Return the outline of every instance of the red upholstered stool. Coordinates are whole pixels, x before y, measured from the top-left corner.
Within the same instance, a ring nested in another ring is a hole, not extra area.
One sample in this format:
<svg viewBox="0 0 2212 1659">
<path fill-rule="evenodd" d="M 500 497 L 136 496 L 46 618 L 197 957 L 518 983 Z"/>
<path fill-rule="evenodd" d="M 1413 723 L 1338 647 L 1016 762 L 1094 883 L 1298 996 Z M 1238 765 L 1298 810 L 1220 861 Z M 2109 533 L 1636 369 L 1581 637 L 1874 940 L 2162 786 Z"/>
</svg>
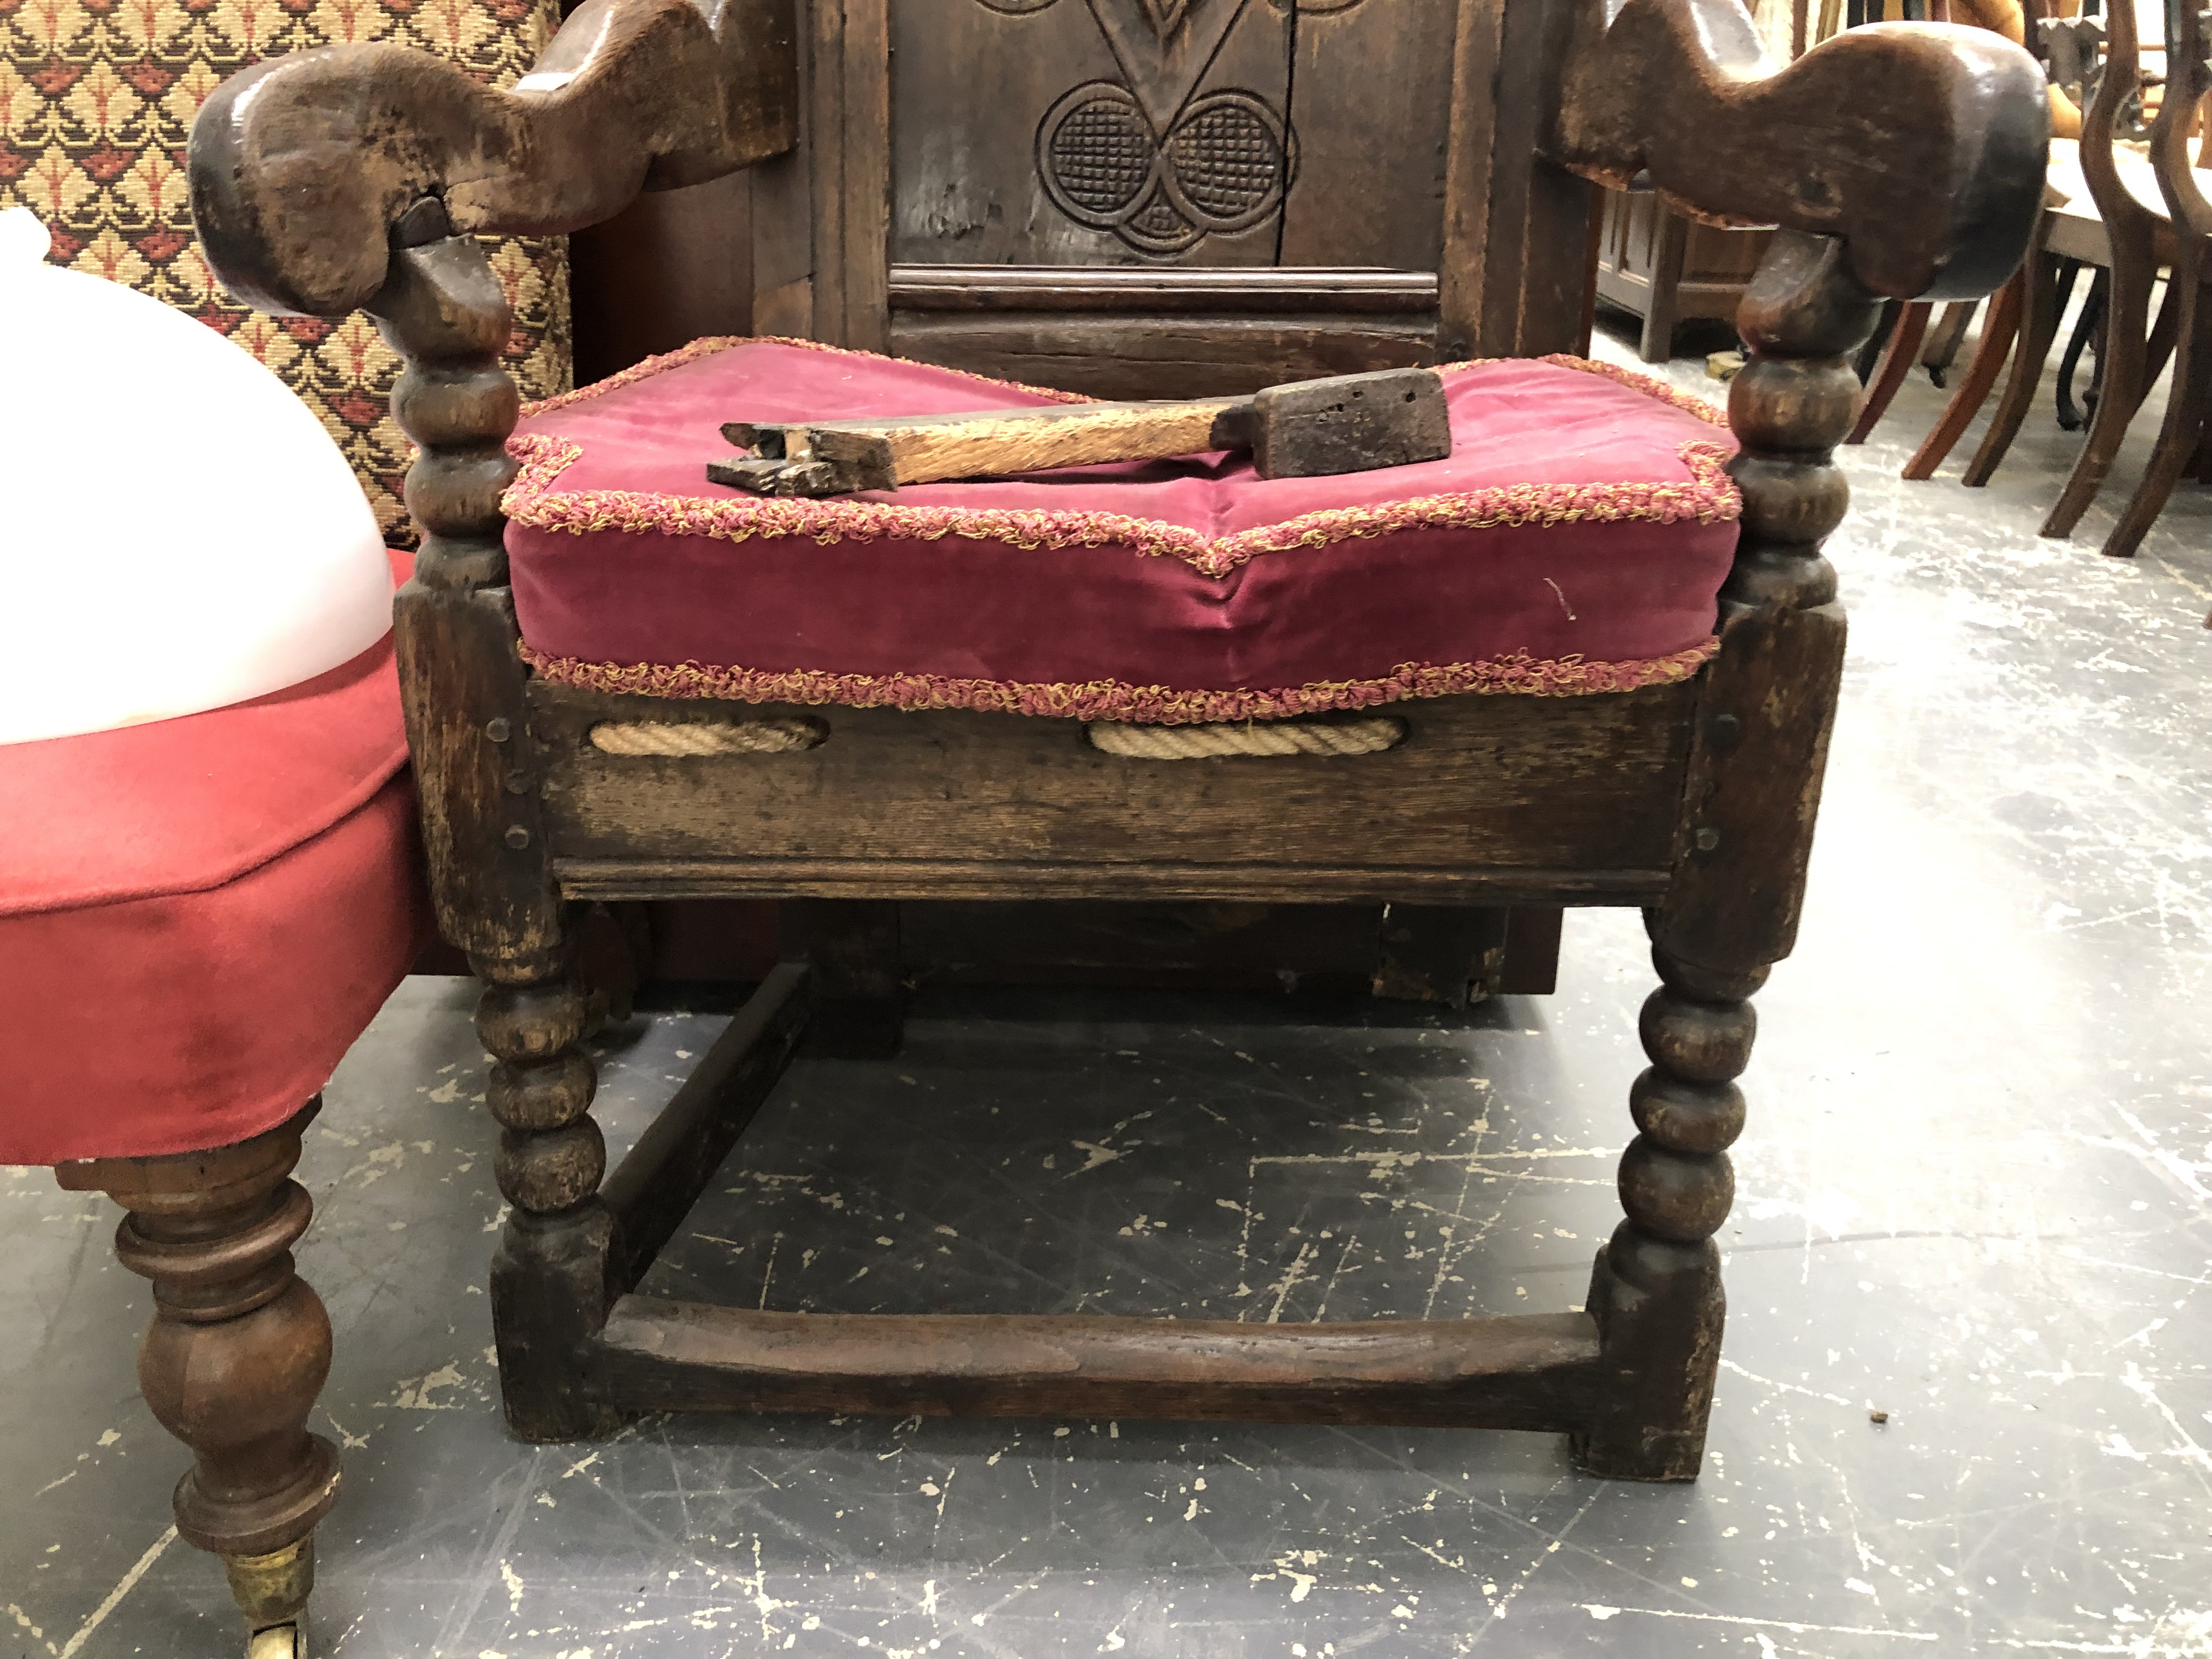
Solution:
<svg viewBox="0 0 2212 1659">
<path fill-rule="evenodd" d="M 323 1083 L 430 937 L 391 640 L 312 681 L 246 703 L 139 726 L 0 747 L 0 1001 L 37 1034 L 9 1044 L 10 1079 L 0 1097 L 0 1163 L 52 1164 L 64 1188 L 106 1191 L 129 1211 L 117 1234 L 119 1258 L 155 1283 L 157 1313 L 139 1351 L 139 1382 L 153 1414 L 198 1457 L 175 1492 L 180 1535 L 223 1556 L 260 1656 L 291 1656 L 313 1572 L 313 1528 L 338 1492 L 336 1450 L 303 1426 L 331 1361 L 330 1322 L 288 1253 L 310 1219 L 308 1194 L 289 1177 Z"/>
<path fill-rule="evenodd" d="M 1097 467 L 822 500 L 766 499 L 704 482 L 706 459 L 732 452 L 718 428 L 729 419 L 836 418 L 1042 405 L 1066 397 L 943 368 L 793 342 L 708 339 L 530 411 L 509 445 L 524 468 L 507 497 L 512 582 L 526 656 L 541 679 L 611 691 L 781 702 L 994 710 L 1153 724 L 1273 718 L 1471 692 L 1617 691 L 1687 678 L 1709 656 L 1717 591 L 1734 556 L 1738 496 L 1722 468 L 1734 445 L 1717 412 L 1654 381 L 1577 359 L 1500 360 L 1445 368 L 1455 453 L 1434 463 L 1335 477 L 1260 480 L 1245 457 Z"/>
</svg>

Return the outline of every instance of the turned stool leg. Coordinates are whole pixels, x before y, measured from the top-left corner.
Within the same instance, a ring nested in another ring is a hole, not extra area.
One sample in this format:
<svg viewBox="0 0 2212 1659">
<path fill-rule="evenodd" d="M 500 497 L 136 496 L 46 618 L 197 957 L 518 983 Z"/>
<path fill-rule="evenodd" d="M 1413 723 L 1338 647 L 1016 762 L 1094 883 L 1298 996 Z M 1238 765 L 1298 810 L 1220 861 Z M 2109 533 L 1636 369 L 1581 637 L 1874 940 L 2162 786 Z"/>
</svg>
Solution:
<svg viewBox="0 0 2212 1659">
<path fill-rule="evenodd" d="M 1638 1133 L 1620 1161 L 1618 1186 L 1626 1218 L 1598 1256 L 1589 1303 L 1613 1376 L 1612 1407 L 1603 1425 L 1575 1437 L 1573 1455 L 1586 1471 L 1618 1478 L 1677 1481 L 1694 1478 L 1700 1466 L 1726 1310 L 1714 1235 L 1733 1206 L 1734 1176 L 1727 1151 L 1745 1124 L 1744 1097 L 1734 1081 L 1747 1063 L 1757 1022 L 1747 998 L 1765 981 L 1765 970 L 1728 975 L 1699 969 L 1655 950 L 1654 961 L 1664 983 L 1644 1004 L 1638 1026 L 1650 1066 L 1631 1087 L 1631 1107 Z"/>
<path fill-rule="evenodd" d="M 471 958 L 484 985 L 475 1018 L 480 1039 L 494 1058 L 487 1102 L 502 1132 L 494 1169 L 499 1189 L 513 1208 L 491 1267 L 491 1297 L 506 1416 L 516 1436 L 538 1443 L 591 1437 L 617 1427 L 620 1415 L 586 1398 L 582 1372 L 584 1351 L 605 1322 L 612 1219 L 597 1195 L 606 1161 L 603 1137 L 589 1110 L 596 1086 L 595 1067 L 582 1047 L 589 1000 L 564 952 L 549 960 Z"/>
<path fill-rule="evenodd" d="M 313 1528 L 337 1498 L 340 1474 L 335 1447 L 304 1426 L 331 1362 L 331 1328 L 320 1299 L 295 1273 L 290 1248 L 308 1226 L 313 1202 L 291 1176 L 315 1102 L 276 1131 L 216 1151 L 162 1158 L 94 1159 L 58 1167 L 57 1181 L 67 1190 L 105 1190 L 128 1211 L 117 1232 L 117 1253 L 124 1266 L 153 1281 L 156 1313 L 141 1344 L 137 1370 L 143 1394 L 154 1416 L 196 1454 L 173 1498 L 179 1534 L 190 1543 L 223 1557 L 234 1596 L 248 1623 L 251 1659 L 293 1659 L 305 1652 L 302 1619 L 313 1581 Z"/>
</svg>

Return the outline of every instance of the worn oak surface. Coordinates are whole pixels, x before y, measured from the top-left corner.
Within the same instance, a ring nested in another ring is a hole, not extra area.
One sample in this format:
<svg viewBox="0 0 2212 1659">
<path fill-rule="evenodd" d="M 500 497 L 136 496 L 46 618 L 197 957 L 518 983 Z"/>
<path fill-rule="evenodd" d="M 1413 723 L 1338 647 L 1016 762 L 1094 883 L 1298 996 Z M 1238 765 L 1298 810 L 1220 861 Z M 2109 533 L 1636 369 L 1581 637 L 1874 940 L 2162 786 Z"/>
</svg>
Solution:
<svg viewBox="0 0 2212 1659">
<path fill-rule="evenodd" d="M 1437 1322 L 1353 1322 L 1287 1324 L 1073 1316 L 793 1314 L 665 1301 L 631 1295 L 615 1304 L 592 1364 L 598 1384 L 628 1404 L 653 1409 L 796 1410 L 906 1414 L 1374 1423 L 1553 1430 L 1571 1426 L 1586 1411 L 1599 1360 L 1596 1327 L 1584 1313 Z"/>
<path fill-rule="evenodd" d="M 1883 25 L 1844 32 L 1773 73 L 1747 14 L 1732 0 L 1628 0 L 1615 11 L 1574 7 L 1562 92 L 1547 149 L 1559 162 L 1621 189 L 1644 171 L 1662 196 L 1696 217 L 1842 237 L 1852 276 L 1875 293 L 1902 299 L 1976 296 L 1998 286 L 2019 262 L 2042 189 L 2051 116 L 2041 70 L 2022 49 L 1990 32 L 1924 25 Z"/>
<path fill-rule="evenodd" d="M 728 717 L 709 703 L 607 696 L 532 683 L 532 726 L 550 748 L 543 802 L 556 860 L 828 860 L 1184 866 L 1218 863 L 1233 884 L 1236 865 L 1650 871 L 1668 866 L 1692 690 L 1686 685 L 1569 699 L 1468 696 L 1395 704 L 1412 728 L 1401 746 L 1346 761 L 1307 756 L 1231 758 L 1165 766 L 1101 754 L 1085 741 L 1082 722 L 957 711 L 747 708 L 748 715 L 802 712 L 829 722 L 829 740 L 797 755 L 617 758 L 583 740 L 592 723 L 614 718 L 696 722 Z"/>
<path fill-rule="evenodd" d="M 1453 450 L 1449 414 L 1440 377 L 1426 369 L 1401 369 L 1273 386 L 1250 398 L 1082 403 L 1036 408 L 811 422 L 731 422 L 721 426 L 723 438 L 755 455 L 738 463 L 709 461 L 709 479 L 774 494 L 822 495 L 1117 462 L 1170 459 L 1209 451 L 1249 450 L 1256 475 L 1268 479 L 1346 473 L 1443 459 Z"/>
</svg>

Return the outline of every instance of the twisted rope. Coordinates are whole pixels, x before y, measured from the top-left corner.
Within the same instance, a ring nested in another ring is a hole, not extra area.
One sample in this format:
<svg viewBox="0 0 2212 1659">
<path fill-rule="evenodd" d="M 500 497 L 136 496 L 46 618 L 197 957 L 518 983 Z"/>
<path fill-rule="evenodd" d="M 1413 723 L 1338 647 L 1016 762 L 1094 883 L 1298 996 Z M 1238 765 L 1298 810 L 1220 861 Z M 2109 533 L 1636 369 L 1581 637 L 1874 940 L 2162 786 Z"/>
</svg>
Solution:
<svg viewBox="0 0 2212 1659">
<path fill-rule="evenodd" d="M 720 724 L 678 723 L 599 723 L 589 730 L 590 743 L 601 752 L 624 757 L 786 753 L 801 751 L 818 745 L 827 735 L 817 724 L 805 720 L 787 719 Z"/>
<path fill-rule="evenodd" d="M 1350 755 L 1377 753 L 1395 747 L 1406 736 L 1406 722 L 1391 717 L 1323 722 L 1279 721 L 1165 726 L 1095 722 L 1085 726 L 1088 740 L 1094 748 L 1117 756 L 1158 760 L 1182 760 L 1232 756 Z"/>
</svg>

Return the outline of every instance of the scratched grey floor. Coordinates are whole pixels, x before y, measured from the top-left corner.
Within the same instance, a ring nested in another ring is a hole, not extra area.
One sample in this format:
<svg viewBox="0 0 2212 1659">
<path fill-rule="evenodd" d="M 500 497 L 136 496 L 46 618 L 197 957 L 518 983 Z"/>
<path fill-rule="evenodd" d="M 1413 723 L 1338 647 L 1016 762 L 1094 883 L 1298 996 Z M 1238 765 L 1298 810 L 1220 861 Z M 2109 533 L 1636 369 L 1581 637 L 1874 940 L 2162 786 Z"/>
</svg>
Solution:
<svg viewBox="0 0 2212 1659">
<path fill-rule="evenodd" d="M 1734 1306 L 1705 1479 L 1662 1491 L 1583 1480 L 1545 1437 L 1098 1424 L 650 1419 L 604 1446 L 532 1451 L 501 1436 L 483 1283 L 498 1212 L 465 988 L 441 980 L 405 986 L 341 1069 L 302 1168 L 320 1212 L 300 1258 L 332 1308 L 340 1352 L 319 1423 L 348 1449 L 349 1494 L 324 1531 L 319 1650 L 362 1659 L 608 1659 L 641 1654 L 1305 1655 L 2212 1653 L 2212 1089 L 2203 1019 L 2212 943 L 2206 755 L 2212 738 L 2212 495 L 2189 487 L 2133 566 L 2032 533 L 2074 444 L 2041 414 L 1992 490 L 1893 481 L 1940 396 L 1921 380 L 1852 467 L 1859 507 L 1836 553 L 1855 614 L 1854 655 L 1802 941 L 1765 995 L 1728 1265 Z M 799 1066 L 661 1269 L 660 1286 L 789 1307 L 1101 1309 L 1254 1318 L 1488 1313 L 1578 1304 L 1591 1250 L 1612 1224 L 1634 1009 L 1650 983 L 1632 915 L 1573 916 L 1561 993 L 1445 1019 L 1309 1000 L 1004 993 L 928 995 L 895 1064 Z M 109 1212 L 26 1171 L 0 1181 L 0 1656 L 222 1656 L 236 1640 L 218 1572 L 167 1533 L 167 1492 L 180 1461 L 134 1395 L 130 1356 L 148 1297 L 107 1255 Z M 604 1115 L 620 1144 L 645 1098 L 718 1022 L 669 1015 L 611 1045 Z"/>
</svg>

